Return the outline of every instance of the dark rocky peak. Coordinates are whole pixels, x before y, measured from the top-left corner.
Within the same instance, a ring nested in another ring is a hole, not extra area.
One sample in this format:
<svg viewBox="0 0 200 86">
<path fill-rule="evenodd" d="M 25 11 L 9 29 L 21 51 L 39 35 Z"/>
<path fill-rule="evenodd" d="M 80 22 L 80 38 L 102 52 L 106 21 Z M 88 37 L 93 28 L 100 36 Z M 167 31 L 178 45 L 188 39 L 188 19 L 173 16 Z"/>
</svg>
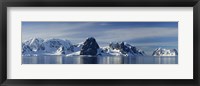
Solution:
<svg viewBox="0 0 200 86">
<path fill-rule="evenodd" d="M 83 45 L 81 49 L 80 55 L 96 55 L 97 54 L 97 50 L 100 48 L 98 44 L 95 39 L 96 38 L 91 37 L 89 38 L 87 38 Z"/>
<path fill-rule="evenodd" d="M 124 44 L 126 43 L 122 42 L 120 44 L 120 50 L 123 54 L 127 53 L 131 51 L 129 47 Z"/>
<path fill-rule="evenodd" d="M 174 54 L 178 55 L 178 51 L 175 49 L 171 49 L 176 53 Z"/>
</svg>

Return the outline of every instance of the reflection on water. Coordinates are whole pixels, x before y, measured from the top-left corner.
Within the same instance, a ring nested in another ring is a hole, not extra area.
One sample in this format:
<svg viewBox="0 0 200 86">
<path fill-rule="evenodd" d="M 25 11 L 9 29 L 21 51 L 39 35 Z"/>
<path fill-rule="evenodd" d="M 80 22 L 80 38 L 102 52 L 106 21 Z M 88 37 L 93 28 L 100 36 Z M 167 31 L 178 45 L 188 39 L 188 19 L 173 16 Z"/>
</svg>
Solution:
<svg viewBox="0 0 200 86">
<path fill-rule="evenodd" d="M 71 57 L 61 56 L 46 56 L 42 55 L 44 56 L 25 56 L 21 57 L 23 58 L 22 64 L 178 64 L 178 56 L 173 56 L 169 57 L 169 56 L 164 57 L 148 56 L 131 57 L 115 56 L 99 57 L 100 56 L 96 57 L 80 56 L 75 56 Z"/>
</svg>

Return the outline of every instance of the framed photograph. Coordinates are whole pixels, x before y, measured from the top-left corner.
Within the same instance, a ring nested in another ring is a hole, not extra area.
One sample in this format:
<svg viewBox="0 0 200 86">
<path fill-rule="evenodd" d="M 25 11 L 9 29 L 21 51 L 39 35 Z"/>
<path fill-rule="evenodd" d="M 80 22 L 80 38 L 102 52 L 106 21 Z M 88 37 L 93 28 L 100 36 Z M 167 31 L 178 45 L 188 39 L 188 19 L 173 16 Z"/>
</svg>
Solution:
<svg viewBox="0 0 200 86">
<path fill-rule="evenodd" d="M 44 1 L 36 0 L 34 1 L 16 0 L 1 1 L 1 8 L 0 12 L 1 22 L 1 38 L 0 47 L 1 51 L 0 55 L 1 71 L 1 85 L 53 85 L 76 85 L 81 86 L 85 84 L 90 85 L 103 85 L 107 86 L 114 85 L 131 85 L 147 86 L 151 85 L 176 86 L 199 86 L 199 61 L 198 56 L 199 24 L 199 12 L 200 8 L 199 0 L 189 1 L 191 0 L 167 0 L 169 1 L 161 0 L 123 0 L 110 1 L 104 0 L 98 0 L 94 1 L 90 0 L 54 0 Z"/>
<path fill-rule="evenodd" d="M 23 21 L 21 25 L 22 33 L 21 31 L 22 41 L 22 60 L 22 64 L 178 64 L 178 22 L 159 22 L 155 21 L 147 22 L 136 22 L 130 21 L 126 22 L 122 21 L 96 22 L 91 21 L 89 22 L 78 22 L 74 21 L 70 22 L 47 21 L 43 22 L 39 21 Z"/>
</svg>

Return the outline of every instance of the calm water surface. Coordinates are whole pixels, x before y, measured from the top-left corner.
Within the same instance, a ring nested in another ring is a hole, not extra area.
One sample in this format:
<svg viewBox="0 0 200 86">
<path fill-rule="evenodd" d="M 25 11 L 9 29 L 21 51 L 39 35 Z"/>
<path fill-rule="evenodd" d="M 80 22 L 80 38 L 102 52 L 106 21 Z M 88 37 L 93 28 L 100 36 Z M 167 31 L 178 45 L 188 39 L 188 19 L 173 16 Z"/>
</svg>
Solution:
<svg viewBox="0 0 200 86">
<path fill-rule="evenodd" d="M 42 55 L 43 56 L 23 56 L 22 59 L 22 64 L 178 64 L 178 56 L 167 56 L 163 57 L 151 56 L 147 56 L 131 57 L 115 56 L 99 57 L 101 56 L 96 57 L 80 56 L 67 57 L 65 56 L 55 56 L 49 55 L 51 56 L 45 55 L 46 56 Z"/>
</svg>

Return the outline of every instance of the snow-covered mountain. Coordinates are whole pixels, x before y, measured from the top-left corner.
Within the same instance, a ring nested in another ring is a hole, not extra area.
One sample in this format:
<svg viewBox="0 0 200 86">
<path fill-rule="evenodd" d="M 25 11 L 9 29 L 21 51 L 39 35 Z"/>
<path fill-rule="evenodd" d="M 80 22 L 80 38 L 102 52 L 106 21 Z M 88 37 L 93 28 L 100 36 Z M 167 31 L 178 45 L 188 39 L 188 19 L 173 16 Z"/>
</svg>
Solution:
<svg viewBox="0 0 200 86">
<path fill-rule="evenodd" d="M 91 37 L 84 40 L 86 41 L 78 44 L 74 44 L 74 46 L 69 40 L 55 39 L 50 39 L 44 40 L 40 38 L 33 38 L 27 41 L 23 42 L 22 43 L 22 55 L 28 56 L 41 54 L 50 55 L 64 55 L 68 56 L 79 55 L 98 55 L 103 56 L 108 55 L 115 56 L 117 55 L 130 56 L 145 55 L 144 51 L 141 50 L 136 48 L 136 47 L 124 42 L 118 43 L 110 43 L 108 46 L 104 47 L 99 47 L 98 43 L 96 42 L 95 38 Z"/>
<path fill-rule="evenodd" d="M 51 55 L 49 54 L 58 55 L 72 53 L 73 51 L 73 47 L 70 41 L 69 40 L 53 39 L 44 40 L 40 38 L 33 38 L 29 40 L 22 43 L 22 54 L 25 55 L 43 54 L 47 54 Z"/>
<path fill-rule="evenodd" d="M 22 43 L 22 52 L 23 56 L 25 54 L 37 54 L 37 53 L 41 48 L 41 44 L 45 41 L 43 39 L 39 38 L 33 38 L 27 41 L 23 42 Z"/>
<path fill-rule="evenodd" d="M 86 40 L 83 44 L 81 50 L 67 55 L 65 56 L 81 55 L 92 55 L 107 56 L 120 56 L 118 55 L 127 56 L 132 56 L 145 55 L 144 51 L 141 50 L 136 48 L 136 47 L 131 45 L 124 42 L 118 43 L 110 43 L 109 46 L 103 47 L 99 47 L 98 42 L 97 44 L 96 40 L 92 37 L 87 39 Z"/>
<path fill-rule="evenodd" d="M 153 56 L 177 56 L 178 54 L 177 50 L 175 49 L 166 49 L 158 48 L 157 50 L 156 48 L 152 55 Z"/>
<path fill-rule="evenodd" d="M 116 55 L 131 56 L 136 56 L 140 55 L 141 56 L 145 55 L 144 51 L 141 50 L 136 48 L 136 47 L 129 44 L 125 42 L 120 42 L 122 43 L 110 43 L 108 47 L 104 47 L 100 49 L 99 50 L 98 55 Z"/>
</svg>

